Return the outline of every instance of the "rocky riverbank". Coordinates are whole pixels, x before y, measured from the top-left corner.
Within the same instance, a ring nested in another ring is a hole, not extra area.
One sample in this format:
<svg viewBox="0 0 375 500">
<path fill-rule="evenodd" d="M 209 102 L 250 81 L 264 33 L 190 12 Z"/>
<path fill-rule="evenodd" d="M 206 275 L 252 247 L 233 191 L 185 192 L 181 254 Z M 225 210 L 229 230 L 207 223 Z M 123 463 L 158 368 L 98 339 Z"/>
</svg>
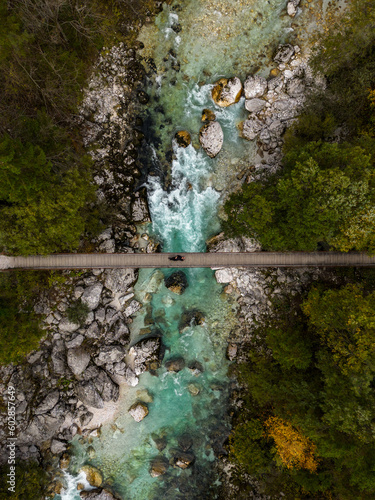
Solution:
<svg viewBox="0 0 375 500">
<path fill-rule="evenodd" d="M 134 299 L 133 286 L 137 278 L 136 270 L 117 269 L 113 270 L 86 272 L 78 279 L 69 277 L 52 302 L 41 301 L 38 306 L 38 312 L 44 315 L 43 327 L 46 332 L 38 351 L 30 353 L 24 363 L 15 367 L 11 365 L 0 367 L 3 394 L 8 386 L 16 388 L 17 442 L 17 456 L 22 459 L 39 458 L 43 455 L 50 460 L 59 458 L 69 447 L 69 441 L 76 435 L 89 436 L 105 422 L 112 418 L 116 411 L 119 398 L 128 385 L 136 385 L 140 374 L 146 370 L 148 363 L 157 360 L 161 341 L 156 337 L 133 346 L 131 367 L 125 360 L 129 350 L 129 325 L 132 321 L 132 316 L 141 308 L 141 304 Z M 78 302 L 85 305 L 87 313 L 81 323 L 69 320 L 69 308 Z M 2 446 L 0 456 L 6 458 L 6 422 L 2 421 L 1 430 Z"/>
<path fill-rule="evenodd" d="M 148 363 L 157 359 L 160 343 L 158 338 L 149 339 L 132 348 L 131 366 L 125 361 L 129 351 L 129 323 L 142 304 L 134 300 L 133 285 L 137 278 L 136 270 L 98 270 L 81 273 L 79 277 L 63 272 L 62 283 L 55 284 L 53 298 L 42 297 L 35 309 L 42 318 L 42 328 L 46 331 L 38 350 L 29 354 L 24 362 L 17 366 L 0 366 L 0 382 L 4 395 L 9 385 L 16 389 L 16 413 L 17 429 L 16 456 L 22 460 L 35 459 L 40 462 L 42 458 L 57 468 L 65 469 L 69 462 L 69 441 L 77 434 L 86 439 L 115 414 L 122 393 L 128 385 L 136 385 L 140 374 L 147 369 Z M 85 145 L 93 158 L 98 198 L 112 214 L 112 224 L 92 242 L 92 250 L 106 252 L 154 252 L 158 246 L 145 234 L 138 236 L 136 225 L 150 222 L 145 190 L 136 191 L 141 175 L 137 152 L 142 142 L 141 121 L 137 119 L 144 80 L 144 71 L 137 58 L 135 49 L 121 43 L 109 50 L 104 49 L 96 65 L 84 96 L 78 121 L 81 127 Z M 6 448 L 7 428 L 6 416 L 3 411 L 0 420 L 0 463 L 5 462 L 8 456 Z M 69 311 L 78 305 L 86 311 L 85 317 L 76 322 L 69 319 Z M 63 484 L 59 481 L 52 485 L 51 494 L 58 493 Z M 109 492 L 98 491 L 98 498 L 112 498 Z M 94 493 L 81 493 L 82 498 L 94 498 Z"/>
</svg>

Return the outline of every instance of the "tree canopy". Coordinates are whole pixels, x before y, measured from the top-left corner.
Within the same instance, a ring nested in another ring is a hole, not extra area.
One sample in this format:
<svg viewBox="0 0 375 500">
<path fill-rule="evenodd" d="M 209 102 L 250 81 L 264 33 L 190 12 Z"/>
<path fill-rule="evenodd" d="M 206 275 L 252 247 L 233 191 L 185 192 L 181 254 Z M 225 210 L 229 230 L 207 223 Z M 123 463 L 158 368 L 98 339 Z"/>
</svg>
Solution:
<svg viewBox="0 0 375 500">
<path fill-rule="evenodd" d="M 366 290 L 357 284 L 348 284 L 340 288 L 313 287 L 304 298 L 287 299 L 263 328 L 259 327 L 256 333 L 261 340 L 257 348 L 249 352 L 249 362 L 241 366 L 241 380 L 246 385 L 245 409 L 232 438 L 232 457 L 250 473 L 262 478 L 271 490 L 274 474 L 278 475 L 278 487 L 283 488 L 288 482 L 293 485 L 295 494 L 333 495 L 341 499 L 368 498 L 375 493 L 375 474 L 372 467 L 375 454 L 375 394 L 373 384 L 375 373 L 375 292 Z M 253 422 L 246 434 L 243 418 Z M 254 442 L 257 450 L 254 461 L 246 449 L 254 450 Z"/>
<path fill-rule="evenodd" d="M 315 71 L 326 77 L 326 86 L 320 90 L 316 90 L 309 95 L 303 112 L 297 121 L 286 133 L 282 169 L 277 173 L 243 186 L 240 191 L 230 196 L 225 205 L 227 220 L 222 224 L 228 236 L 247 235 L 257 237 L 265 250 L 293 250 L 310 251 L 322 248 L 330 248 L 341 251 L 353 250 L 375 252 L 374 168 L 375 163 L 375 32 L 373 28 L 375 20 L 375 10 L 373 2 L 367 1 L 363 2 L 353 1 L 349 10 L 327 34 L 320 35 L 311 63 Z"/>
</svg>

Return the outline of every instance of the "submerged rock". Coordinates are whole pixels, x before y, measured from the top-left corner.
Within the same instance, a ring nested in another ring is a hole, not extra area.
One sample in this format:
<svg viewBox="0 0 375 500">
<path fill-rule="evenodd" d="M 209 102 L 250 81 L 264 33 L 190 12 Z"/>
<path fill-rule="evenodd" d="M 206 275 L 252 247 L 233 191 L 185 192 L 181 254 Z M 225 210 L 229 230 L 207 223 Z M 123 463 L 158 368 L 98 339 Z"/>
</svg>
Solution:
<svg viewBox="0 0 375 500">
<path fill-rule="evenodd" d="M 193 445 L 193 441 L 192 437 L 188 434 L 182 434 L 178 439 L 178 444 L 181 449 L 185 452 L 189 450 Z"/>
<path fill-rule="evenodd" d="M 165 364 L 166 369 L 170 372 L 178 372 L 182 370 L 185 366 L 185 362 L 183 358 L 181 357 L 177 357 L 167 361 Z"/>
<path fill-rule="evenodd" d="M 179 332 L 181 333 L 187 328 L 189 328 L 195 326 L 204 324 L 205 318 L 204 314 L 200 311 L 198 309 L 194 309 L 190 311 L 186 311 L 182 314 L 181 319 L 179 325 Z"/>
<path fill-rule="evenodd" d="M 191 452 L 189 452 L 177 451 L 171 460 L 171 464 L 175 467 L 182 468 L 180 469 L 185 469 L 193 465 L 193 464 L 195 460 L 195 455 Z"/>
<path fill-rule="evenodd" d="M 221 127 L 219 123 L 215 121 L 211 121 L 200 129 L 199 139 L 202 147 L 209 157 L 214 158 L 219 153 L 222 147 L 224 138 L 223 132 Z"/>
<path fill-rule="evenodd" d="M 167 441 L 166 437 L 162 435 L 160 436 L 156 434 L 153 434 L 151 437 L 155 443 L 156 447 L 159 451 L 163 451 L 166 447 L 167 445 Z"/>
<path fill-rule="evenodd" d="M 118 497 L 115 497 L 112 493 L 107 490 L 103 489 L 94 489 L 96 490 L 89 491 L 85 491 L 80 493 L 80 497 L 85 500 L 118 500 Z"/>
<path fill-rule="evenodd" d="M 157 457 L 151 461 L 150 475 L 153 477 L 158 477 L 165 474 L 167 471 L 169 466 L 169 462 L 168 461 L 165 457 L 161 456 Z"/>
<path fill-rule="evenodd" d="M 192 383 L 188 385 L 188 390 L 192 396 L 197 396 L 200 392 L 200 388 L 196 385 Z"/>
<path fill-rule="evenodd" d="M 103 478 L 101 473 L 97 468 L 90 465 L 86 465 L 82 467 L 81 466 L 80 472 L 84 472 L 86 476 L 87 480 L 91 486 L 97 487 L 101 486 L 102 482 L 103 482 Z"/>
<path fill-rule="evenodd" d="M 192 374 L 196 376 L 200 375 L 204 370 L 204 368 L 202 364 L 198 361 L 197 360 L 190 362 L 188 365 L 189 370 L 191 370 Z"/>
<path fill-rule="evenodd" d="M 234 77 L 229 79 L 223 78 L 217 82 L 212 90 L 212 97 L 214 101 L 218 106 L 223 107 L 227 107 L 239 101 L 241 96 L 242 90 L 242 83 L 238 77 Z"/>
<path fill-rule="evenodd" d="M 249 75 L 244 83 L 244 91 L 246 99 L 251 99 L 258 98 L 264 95 L 267 89 L 267 83 L 266 79 L 260 76 L 253 76 Z"/>
<path fill-rule="evenodd" d="M 185 273 L 181 271 L 176 271 L 169 276 L 164 278 L 165 284 L 166 287 L 173 292 L 180 295 L 185 291 L 188 286 L 188 282 Z"/>
<path fill-rule="evenodd" d="M 206 108 L 202 112 L 202 117 L 201 121 L 204 122 L 213 121 L 217 118 L 216 117 L 215 113 L 211 110 Z"/>
<path fill-rule="evenodd" d="M 146 404 L 142 402 L 136 402 L 130 407 L 128 411 L 135 421 L 138 422 L 142 421 L 148 414 L 149 412 L 148 408 Z"/>
<path fill-rule="evenodd" d="M 177 142 L 178 146 L 185 148 L 191 144 L 191 137 L 188 131 L 180 131 L 175 134 L 175 138 Z"/>
</svg>

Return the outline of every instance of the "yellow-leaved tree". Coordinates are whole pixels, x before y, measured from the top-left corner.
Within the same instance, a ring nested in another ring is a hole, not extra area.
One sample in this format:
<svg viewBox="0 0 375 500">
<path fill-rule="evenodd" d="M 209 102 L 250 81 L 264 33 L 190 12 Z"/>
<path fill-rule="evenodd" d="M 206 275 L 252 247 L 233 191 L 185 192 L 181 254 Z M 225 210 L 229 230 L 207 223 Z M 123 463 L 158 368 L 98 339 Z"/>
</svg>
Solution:
<svg viewBox="0 0 375 500">
<path fill-rule="evenodd" d="M 276 416 L 272 416 L 266 420 L 265 425 L 268 434 L 275 442 L 277 454 L 283 465 L 289 468 L 306 469 L 311 472 L 315 472 L 317 468 L 317 460 L 315 457 L 316 445 L 288 422 Z"/>
</svg>

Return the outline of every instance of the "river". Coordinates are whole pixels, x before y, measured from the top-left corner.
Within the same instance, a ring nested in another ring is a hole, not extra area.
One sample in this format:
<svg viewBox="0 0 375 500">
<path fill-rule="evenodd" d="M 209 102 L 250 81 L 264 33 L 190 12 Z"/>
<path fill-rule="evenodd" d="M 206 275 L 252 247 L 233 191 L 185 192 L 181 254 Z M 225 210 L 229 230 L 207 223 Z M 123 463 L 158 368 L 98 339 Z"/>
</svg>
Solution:
<svg viewBox="0 0 375 500">
<path fill-rule="evenodd" d="M 237 173 L 256 158 L 256 145 L 239 137 L 237 124 L 246 117 L 243 98 L 235 105 L 225 108 L 216 107 L 211 98 L 212 84 L 221 77 L 238 76 L 243 80 L 251 71 L 267 77 L 271 66 L 271 56 L 278 44 L 290 40 L 294 35 L 293 20 L 285 14 L 286 0 L 224 0 L 220 2 L 208 0 L 183 0 L 165 6 L 154 23 L 143 27 L 139 39 L 145 46 L 140 52 L 149 75 L 148 84 L 149 103 L 145 107 L 143 118 L 147 140 L 143 155 L 148 175 L 147 185 L 152 223 L 148 229 L 150 234 L 161 242 L 163 251 L 180 252 L 205 251 L 206 239 L 220 230 L 218 215 L 222 193 L 236 183 Z M 108 484 L 125 500 L 184 499 L 212 499 L 217 497 L 220 483 L 215 466 L 215 456 L 223 452 L 222 446 L 230 430 L 230 423 L 227 411 L 231 384 L 225 352 L 229 333 L 236 325 L 236 304 L 234 299 L 223 292 L 223 286 L 217 284 L 210 269 L 185 270 L 188 286 L 180 296 L 166 288 L 163 278 L 174 270 L 141 270 L 135 289 L 136 299 L 144 304 L 131 326 L 132 343 L 138 341 L 142 328 L 148 328 L 162 336 L 165 352 L 163 363 L 156 373 L 144 373 L 136 387 L 129 387 L 121 399 L 121 407 L 112 423 L 102 426 L 100 437 L 87 441 L 75 438 L 73 442 L 74 456 L 68 478 L 70 489 L 61 495 L 62 500 L 80 499 L 74 487 L 81 479 L 73 475 L 83 463 L 89 463 L 99 468 Z M 224 131 L 224 146 L 217 158 L 211 160 L 199 147 L 198 136 L 203 108 L 213 109 Z M 165 475 L 151 478 L 150 465 L 154 457 L 163 457 L 166 464 L 184 448 L 195 457 L 193 465 L 185 469 L 169 466 Z M 149 414 L 139 423 L 135 422 L 127 411 L 137 399 L 148 404 Z M 188 130 L 192 137 L 192 144 L 185 149 L 177 147 L 172 138 L 178 130 Z M 185 367 L 177 372 L 168 372 L 164 363 L 176 357 L 183 358 Z M 200 324 L 181 325 L 181 317 L 192 311 L 201 318 Z"/>
</svg>

